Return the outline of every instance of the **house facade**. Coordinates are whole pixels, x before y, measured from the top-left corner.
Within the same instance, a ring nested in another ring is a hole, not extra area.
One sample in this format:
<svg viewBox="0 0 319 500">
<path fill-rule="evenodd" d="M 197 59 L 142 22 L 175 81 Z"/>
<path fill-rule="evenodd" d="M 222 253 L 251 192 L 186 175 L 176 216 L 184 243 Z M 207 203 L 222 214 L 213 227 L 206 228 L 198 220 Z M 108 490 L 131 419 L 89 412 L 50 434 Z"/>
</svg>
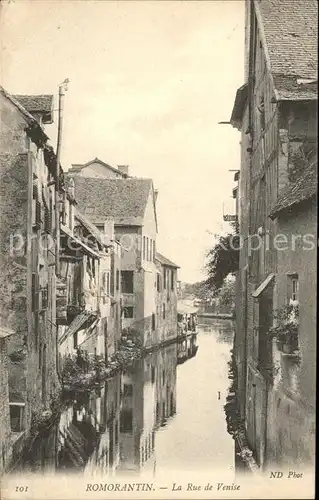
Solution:
<svg viewBox="0 0 319 500">
<path fill-rule="evenodd" d="M 77 176 L 89 177 L 98 178 L 105 178 L 116 179 L 127 178 L 129 175 L 129 166 L 125 165 L 120 165 L 116 167 L 110 165 L 97 158 L 83 164 L 73 164 L 69 170 L 69 172 L 72 176 L 76 175 Z"/>
<path fill-rule="evenodd" d="M 9 385 L 8 368 L 9 360 L 7 352 L 7 340 L 14 332 L 7 329 L 0 325 L 0 405 L 1 419 L 2 421 L 0 427 L 0 477 L 6 469 L 7 464 L 10 460 L 12 451 L 11 442 L 12 437 L 9 400 Z"/>
<path fill-rule="evenodd" d="M 32 419 L 42 411 L 50 409 L 51 403 L 59 393 L 60 385 L 56 370 L 57 355 L 55 321 L 55 256 L 56 244 L 54 214 L 55 200 L 56 158 L 43 127 L 37 119 L 18 101 L 1 88 L 0 93 L 0 105 L 1 119 L 0 136 L 1 148 L 0 161 L 1 179 L 0 183 L 1 197 L 1 255 L 0 272 L 1 278 L 0 309 L 1 323 L 14 332 L 7 341 L 9 389 L 9 397 L 11 417 L 11 429 L 17 437 L 16 452 L 30 430 Z M 52 104 L 52 96 L 41 96 L 37 109 L 37 117 L 42 116 L 42 123 L 50 120 L 48 114 Z M 30 101 L 35 102 L 39 96 L 26 96 L 25 106 Z"/>
<path fill-rule="evenodd" d="M 298 218 L 281 216 L 276 208 L 285 192 L 301 180 L 316 155 L 317 55 L 315 50 L 317 27 L 317 7 L 314 1 L 263 0 L 246 2 L 246 82 L 237 92 L 231 119 L 232 125 L 241 130 L 241 160 L 238 193 L 239 234 L 241 239 L 237 294 L 235 353 L 238 375 L 237 398 L 241 416 L 245 424 L 248 441 L 260 466 L 264 468 L 278 462 L 285 467 L 292 463 L 309 463 L 313 462 L 314 395 L 315 331 L 313 300 L 308 300 L 306 268 L 313 269 L 314 250 L 306 251 L 306 232 L 315 237 L 313 208 L 298 208 Z M 293 298 L 299 302 L 298 339 L 295 352 L 289 355 L 278 348 L 278 342 L 268 334 L 278 322 L 276 316 L 278 311 L 290 305 Z M 296 233 L 300 241 L 295 245 Z"/>
<path fill-rule="evenodd" d="M 60 240 L 60 275 L 58 280 L 57 313 L 59 353 L 61 372 L 66 358 L 74 356 L 80 350 L 87 360 L 97 355 L 103 358 L 106 364 L 116 348 L 114 325 L 111 320 L 112 316 L 112 303 L 114 299 L 111 293 L 111 285 L 113 281 L 112 256 L 114 247 L 117 252 L 117 246 L 110 240 L 110 234 L 114 231 L 112 222 L 105 222 L 103 234 L 77 209 L 74 194 L 74 185 L 73 180 L 69 179 L 63 206 L 61 219 Z"/>
<path fill-rule="evenodd" d="M 165 342 L 171 340 L 176 339 L 177 335 L 177 272 L 180 267 L 157 251 L 156 256 L 157 275 L 155 284 L 157 292 L 156 303 L 156 329 L 159 343 Z"/>
<path fill-rule="evenodd" d="M 121 307 L 119 311 L 119 316 L 122 320 L 122 329 L 136 335 L 142 345 L 149 346 L 156 342 L 155 326 L 156 304 L 156 289 L 154 285 L 156 278 L 156 265 L 155 261 L 157 228 L 155 194 L 152 181 L 148 179 L 129 178 L 125 179 L 106 179 L 86 178 L 79 176 L 74 176 L 75 194 L 80 210 L 102 231 L 105 219 L 112 217 L 114 221 L 114 238 L 121 247 L 121 269 L 115 269 L 115 291 L 121 294 Z"/>
</svg>

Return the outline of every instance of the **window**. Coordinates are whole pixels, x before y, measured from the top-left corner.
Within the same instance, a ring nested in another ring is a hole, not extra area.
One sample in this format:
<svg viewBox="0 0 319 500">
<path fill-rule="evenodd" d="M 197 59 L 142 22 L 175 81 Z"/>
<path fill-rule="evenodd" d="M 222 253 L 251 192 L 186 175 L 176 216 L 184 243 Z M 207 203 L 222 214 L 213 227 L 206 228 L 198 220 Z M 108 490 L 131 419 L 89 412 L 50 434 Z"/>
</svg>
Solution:
<svg viewBox="0 0 319 500">
<path fill-rule="evenodd" d="M 120 432 L 125 433 L 132 432 L 133 426 L 133 410 L 131 409 L 122 409 L 120 417 Z"/>
<path fill-rule="evenodd" d="M 134 271 L 121 271 L 121 289 L 122 293 L 133 293 L 134 291 Z"/>
<path fill-rule="evenodd" d="M 146 260 L 149 260 L 149 238 L 146 238 Z"/>
<path fill-rule="evenodd" d="M 153 261 L 155 261 L 155 253 L 156 255 L 155 246 L 155 240 L 153 240 Z"/>
<path fill-rule="evenodd" d="M 171 273 L 171 290 L 174 291 L 175 285 L 175 280 L 174 271 L 172 268 Z"/>
<path fill-rule="evenodd" d="M 161 291 L 160 286 L 160 275 L 161 274 L 157 273 L 157 291 L 159 292 Z"/>
<path fill-rule="evenodd" d="M 110 292 L 110 272 L 107 272 L 106 290 L 106 292 L 109 296 Z"/>
<path fill-rule="evenodd" d="M 164 269 L 163 272 L 163 286 L 165 290 L 166 288 L 166 277 L 167 279 L 166 271 L 167 271 L 165 267 Z"/>
<path fill-rule="evenodd" d="M 33 190 L 32 211 L 32 222 L 35 227 L 39 228 L 41 224 L 41 205 L 39 191 L 37 181 L 34 181 L 33 186 Z"/>
<path fill-rule="evenodd" d="M 143 260 L 146 260 L 146 238 L 147 237 L 143 236 Z"/>
<path fill-rule="evenodd" d="M 299 283 L 298 274 L 297 275 L 296 273 L 288 275 L 287 292 L 288 305 L 291 301 L 298 303 L 299 299 Z"/>
<path fill-rule="evenodd" d="M 292 281 L 292 295 L 291 297 L 293 301 L 298 301 L 299 295 L 299 285 L 298 278 L 293 278 Z"/>
<path fill-rule="evenodd" d="M 154 331 L 156 326 L 155 321 L 155 315 L 153 312 L 152 317 L 152 330 Z"/>
<path fill-rule="evenodd" d="M 134 308 L 131 306 L 127 306 L 126 308 L 125 306 L 123 312 L 124 318 L 133 318 L 134 316 L 133 317 L 134 312 Z"/>
<path fill-rule="evenodd" d="M 152 239 L 150 239 L 149 252 L 149 260 L 152 261 Z"/>
<path fill-rule="evenodd" d="M 50 233 L 52 229 L 52 212 L 46 202 L 44 195 L 43 196 L 44 215 L 44 231 Z"/>
<path fill-rule="evenodd" d="M 120 273 L 118 269 L 116 271 L 116 291 L 119 291 L 120 283 Z"/>
<path fill-rule="evenodd" d="M 25 403 L 21 402 L 11 402 L 9 403 L 10 413 L 10 417 L 11 431 L 14 432 L 22 432 L 24 429 L 24 419 Z"/>
<path fill-rule="evenodd" d="M 37 273 L 32 273 L 32 288 L 31 292 L 32 296 L 32 312 L 36 313 L 37 312 L 39 311 L 39 277 Z"/>
<path fill-rule="evenodd" d="M 124 384 L 123 387 L 123 396 L 132 396 L 133 394 L 133 385 L 131 384 Z"/>
<path fill-rule="evenodd" d="M 41 296 L 41 309 L 44 310 L 48 308 L 48 285 L 44 286 L 46 287 L 41 287 L 40 291 L 41 293 L 40 298 Z"/>
<path fill-rule="evenodd" d="M 164 302 L 163 307 L 163 319 L 167 318 L 166 317 L 166 306 Z"/>
</svg>

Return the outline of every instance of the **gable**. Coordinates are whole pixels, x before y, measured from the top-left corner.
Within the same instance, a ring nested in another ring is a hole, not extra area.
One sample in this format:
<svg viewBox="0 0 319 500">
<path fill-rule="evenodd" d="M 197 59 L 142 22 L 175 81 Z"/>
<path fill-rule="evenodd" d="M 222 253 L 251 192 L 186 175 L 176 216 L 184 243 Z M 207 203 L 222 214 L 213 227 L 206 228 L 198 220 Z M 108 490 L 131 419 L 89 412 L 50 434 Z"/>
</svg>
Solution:
<svg viewBox="0 0 319 500">
<path fill-rule="evenodd" d="M 123 178 L 123 173 L 119 171 L 119 170 L 97 158 L 96 158 L 84 164 L 73 164 L 69 171 L 70 173 L 83 176 L 83 177 L 98 178 L 107 178 L 112 179 Z"/>
</svg>

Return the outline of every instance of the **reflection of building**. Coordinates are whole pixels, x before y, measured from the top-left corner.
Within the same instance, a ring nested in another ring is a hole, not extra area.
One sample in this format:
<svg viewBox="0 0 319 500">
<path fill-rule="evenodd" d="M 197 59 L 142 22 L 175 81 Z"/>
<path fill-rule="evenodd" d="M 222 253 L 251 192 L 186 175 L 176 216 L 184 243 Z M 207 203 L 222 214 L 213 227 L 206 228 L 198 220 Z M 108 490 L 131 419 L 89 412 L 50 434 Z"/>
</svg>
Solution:
<svg viewBox="0 0 319 500">
<path fill-rule="evenodd" d="M 177 364 L 181 364 L 190 359 L 196 356 L 198 350 L 197 341 L 197 336 L 198 335 L 194 334 L 179 340 L 177 347 Z"/>
<path fill-rule="evenodd" d="M 314 388 L 316 360 L 316 284 L 315 275 L 316 249 L 310 243 L 316 241 L 317 100 L 317 4 L 311 0 L 300 1 L 265 0 L 246 2 L 246 82 L 237 92 L 230 123 L 241 131 L 241 164 L 238 193 L 239 230 L 243 244 L 240 249 L 237 296 L 235 354 L 238 371 L 238 397 L 241 416 L 245 423 L 249 443 L 260 466 L 265 467 L 278 463 L 282 466 L 310 465 L 314 462 L 315 393 Z M 279 326 L 275 316 L 291 304 L 299 310 L 299 328 L 286 328 L 288 317 L 283 320 L 281 342 L 277 345 L 270 340 L 269 332 L 273 326 Z"/>
<path fill-rule="evenodd" d="M 122 396 L 120 426 L 120 458 L 119 471 L 126 472 L 153 471 L 155 466 L 155 432 L 158 427 L 164 424 L 165 420 L 175 414 L 176 402 L 176 345 L 174 344 L 148 356 L 139 362 L 132 373 L 126 372 L 122 378 Z"/>
<path fill-rule="evenodd" d="M 121 377 L 122 376 L 118 375 L 106 382 L 99 394 L 90 399 L 90 403 L 89 410 L 91 417 L 95 422 L 95 426 L 99 433 L 97 443 L 94 451 L 90 458 L 86 467 L 85 472 L 97 475 L 114 475 L 117 469 L 119 462 L 119 433 L 120 401 Z"/>
<path fill-rule="evenodd" d="M 160 427 L 166 423 L 167 419 L 175 415 L 176 411 L 176 370 L 178 346 L 175 342 L 164 349 L 160 350 L 157 355 L 157 363 L 156 370 L 157 368 L 156 381 L 156 428 Z"/>
</svg>

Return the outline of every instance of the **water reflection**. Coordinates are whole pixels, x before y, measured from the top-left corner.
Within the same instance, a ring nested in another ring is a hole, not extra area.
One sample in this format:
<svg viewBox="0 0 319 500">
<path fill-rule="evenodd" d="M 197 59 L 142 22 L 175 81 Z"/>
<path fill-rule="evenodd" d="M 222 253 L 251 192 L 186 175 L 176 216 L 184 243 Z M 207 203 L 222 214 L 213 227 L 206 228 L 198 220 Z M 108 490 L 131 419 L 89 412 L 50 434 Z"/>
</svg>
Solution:
<svg viewBox="0 0 319 500">
<path fill-rule="evenodd" d="M 131 368 L 107 381 L 98 388 L 88 393 L 72 394 L 65 408 L 54 425 L 35 440 L 31 448 L 22 455 L 20 463 L 13 472 L 26 471 L 50 473 L 50 474 L 72 472 L 93 476 L 136 475 L 142 472 L 151 473 L 166 470 L 199 470 L 223 467 L 232 473 L 234 464 L 234 443 L 228 433 L 223 408 L 229 384 L 227 363 L 230 358 L 233 334 L 233 322 L 211 320 L 199 328 L 199 333 L 148 355 L 145 359 L 137 361 Z"/>
<path fill-rule="evenodd" d="M 195 335 L 186 341 L 171 345 L 149 355 L 144 359 L 137 361 L 132 368 L 112 378 L 99 388 L 87 393 L 72 395 L 73 400 L 61 414 L 57 423 L 36 439 L 30 449 L 26 451 L 17 469 L 51 473 L 65 470 L 93 475 L 108 475 L 138 473 L 142 471 L 152 471 L 155 466 L 155 432 L 172 418 L 176 412 L 176 371 L 178 360 L 194 357 L 197 351 Z"/>
<path fill-rule="evenodd" d="M 214 334 L 218 333 L 216 340 L 217 342 L 222 343 L 230 344 L 232 341 L 234 333 L 234 322 L 231 320 L 225 320 L 213 319 L 203 317 L 199 319 L 199 327 L 202 331 L 207 332 L 212 331 L 212 321 L 214 326 Z"/>
</svg>

